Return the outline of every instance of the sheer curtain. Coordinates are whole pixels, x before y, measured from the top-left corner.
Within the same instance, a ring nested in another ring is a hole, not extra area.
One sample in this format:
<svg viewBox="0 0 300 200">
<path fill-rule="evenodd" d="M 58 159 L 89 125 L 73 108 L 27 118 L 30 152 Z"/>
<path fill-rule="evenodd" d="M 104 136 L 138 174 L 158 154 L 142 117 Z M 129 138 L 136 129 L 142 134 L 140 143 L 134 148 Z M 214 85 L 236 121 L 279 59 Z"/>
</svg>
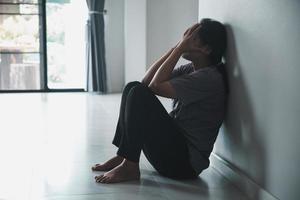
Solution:
<svg viewBox="0 0 300 200">
<path fill-rule="evenodd" d="M 87 91 L 91 91 L 107 93 L 107 81 L 106 66 L 105 55 L 104 32 L 104 6 L 105 0 L 86 0 L 88 6 L 89 12 L 89 19 L 87 25 L 87 41 L 88 39 L 87 48 Z"/>
</svg>

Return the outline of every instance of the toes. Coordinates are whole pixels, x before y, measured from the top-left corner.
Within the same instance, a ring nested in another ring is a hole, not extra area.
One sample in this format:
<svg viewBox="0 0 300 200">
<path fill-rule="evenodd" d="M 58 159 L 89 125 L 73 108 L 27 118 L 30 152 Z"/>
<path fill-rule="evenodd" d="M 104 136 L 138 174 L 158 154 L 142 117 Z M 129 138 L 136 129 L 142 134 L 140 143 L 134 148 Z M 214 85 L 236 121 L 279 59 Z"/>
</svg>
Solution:
<svg viewBox="0 0 300 200">
<path fill-rule="evenodd" d="M 106 182 L 107 184 L 115 182 L 113 177 L 109 177 L 109 178 L 105 180 L 105 184 Z"/>
<path fill-rule="evenodd" d="M 97 164 L 93 166 L 92 169 L 92 170 L 97 171 L 103 171 L 104 169 L 102 165 L 101 164 Z"/>
<path fill-rule="evenodd" d="M 111 179 L 109 177 L 105 177 L 99 182 L 104 183 L 109 183 L 109 179 Z"/>
<path fill-rule="evenodd" d="M 93 170 L 97 170 L 95 169 L 101 164 L 96 164 L 90 168 Z"/>
<path fill-rule="evenodd" d="M 97 182 L 98 182 L 102 179 L 104 175 L 99 175 L 101 176 L 95 176 L 96 183 Z"/>
<path fill-rule="evenodd" d="M 101 176 L 100 182 L 101 182 L 109 177 L 105 176 L 104 174 L 102 178 Z"/>
<path fill-rule="evenodd" d="M 98 183 L 104 181 L 102 180 L 106 178 L 106 176 L 102 175 L 100 176 L 96 179 L 96 183 L 97 181 Z"/>
</svg>

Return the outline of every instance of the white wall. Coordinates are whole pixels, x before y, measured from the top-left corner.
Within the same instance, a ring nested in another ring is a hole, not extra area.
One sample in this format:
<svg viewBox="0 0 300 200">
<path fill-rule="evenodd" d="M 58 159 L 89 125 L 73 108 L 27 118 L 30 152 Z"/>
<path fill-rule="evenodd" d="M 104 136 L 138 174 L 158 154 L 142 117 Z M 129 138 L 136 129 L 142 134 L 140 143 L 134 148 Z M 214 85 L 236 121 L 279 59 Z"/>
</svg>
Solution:
<svg viewBox="0 0 300 200">
<path fill-rule="evenodd" d="M 300 175 L 299 171 L 300 165 L 299 147 L 300 143 L 300 104 L 300 93 L 298 88 L 300 81 L 299 53 L 300 49 L 300 1 L 296 0 L 283 1 L 279 0 L 256 0 L 248 1 L 238 0 L 234 1 L 228 0 L 199 0 L 199 18 L 208 17 L 214 18 L 227 24 L 229 44 L 227 59 L 231 91 L 227 117 L 214 149 L 215 153 L 228 161 L 241 170 L 249 177 L 279 199 L 286 200 L 300 199 Z"/>
<path fill-rule="evenodd" d="M 124 84 L 124 64 L 125 60 L 124 55 L 124 1 L 116 0 L 109 0 L 105 2 L 105 8 L 108 12 L 105 16 L 105 38 L 106 54 L 107 76 L 108 88 L 108 92 L 120 92 Z"/>
<path fill-rule="evenodd" d="M 125 82 L 127 83 L 131 81 L 140 81 L 143 77 L 146 67 L 146 0 L 125 0 L 125 18 L 124 16 L 125 22 Z"/>
</svg>

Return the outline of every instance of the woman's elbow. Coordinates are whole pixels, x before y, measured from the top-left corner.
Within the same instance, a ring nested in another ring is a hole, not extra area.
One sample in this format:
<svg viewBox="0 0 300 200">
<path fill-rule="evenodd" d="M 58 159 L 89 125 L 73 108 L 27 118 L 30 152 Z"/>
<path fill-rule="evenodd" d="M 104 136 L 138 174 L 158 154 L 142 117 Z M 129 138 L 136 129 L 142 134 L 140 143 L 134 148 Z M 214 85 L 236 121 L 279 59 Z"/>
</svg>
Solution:
<svg viewBox="0 0 300 200">
<path fill-rule="evenodd" d="M 154 92 L 157 91 L 158 87 L 158 84 L 154 82 L 151 82 L 148 86 L 150 89 L 151 90 Z"/>
</svg>

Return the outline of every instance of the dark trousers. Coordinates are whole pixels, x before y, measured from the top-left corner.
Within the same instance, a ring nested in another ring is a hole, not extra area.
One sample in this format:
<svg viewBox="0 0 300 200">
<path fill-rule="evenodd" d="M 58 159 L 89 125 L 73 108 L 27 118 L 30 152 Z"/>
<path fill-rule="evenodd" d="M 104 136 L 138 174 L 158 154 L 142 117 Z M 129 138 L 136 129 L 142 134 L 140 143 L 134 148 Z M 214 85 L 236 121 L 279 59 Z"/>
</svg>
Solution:
<svg viewBox="0 0 300 200">
<path fill-rule="evenodd" d="M 189 160 L 188 150 L 185 137 L 183 135 L 182 130 L 169 115 L 154 93 L 145 85 L 137 81 L 128 83 L 123 90 L 118 123 L 117 126 L 115 135 L 112 143 L 118 147 L 117 155 L 121 156 L 133 162 L 139 162 L 141 151 L 142 149 L 145 156 L 154 168 L 162 175 L 170 178 L 179 179 L 197 178 L 197 175 L 191 166 Z"/>
</svg>

